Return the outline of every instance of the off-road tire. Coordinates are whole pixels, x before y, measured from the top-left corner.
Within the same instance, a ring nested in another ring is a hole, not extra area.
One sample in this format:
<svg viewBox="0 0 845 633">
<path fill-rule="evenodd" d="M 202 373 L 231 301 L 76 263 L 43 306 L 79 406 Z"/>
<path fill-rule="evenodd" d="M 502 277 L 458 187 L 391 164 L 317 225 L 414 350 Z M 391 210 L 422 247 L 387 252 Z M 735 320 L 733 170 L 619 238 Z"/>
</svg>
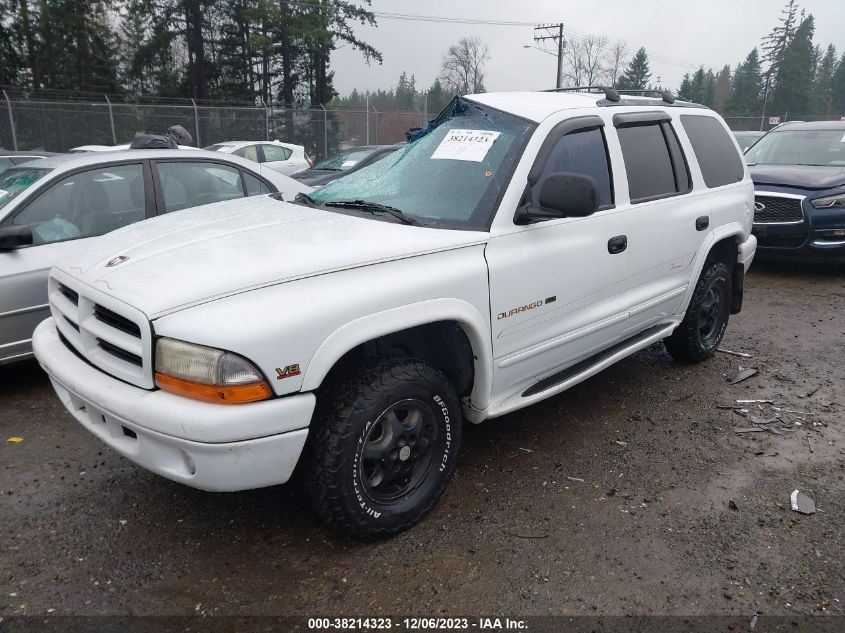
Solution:
<svg viewBox="0 0 845 633">
<path fill-rule="evenodd" d="M 442 372 L 422 362 L 406 357 L 388 357 L 348 367 L 319 393 L 317 405 L 305 449 L 303 475 L 310 502 L 320 517 L 338 531 L 365 540 L 375 540 L 393 535 L 412 526 L 432 507 L 442 493 L 454 472 L 462 435 L 462 419 L 460 403 L 454 389 Z M 428 443 L 432 458 L 419 483 L 404 496 L 389 503 L 380 502 L 371 496 L 370 480 L 366 476 L 365 449 L 376 431 L 375 427 L 388 411 L 404 402 L 430 403 L 433 416 L 426 412 L 427 427 L 436 425 L 437 438 Z"/>
<path fill-rule="evenodd" d="M 670 355 L 678 362 L 701 362 L 711 357 L 716 351 L 724 335 L 730 315 L 732 292 L 731 272 L 726 264 L 719 262 L 707 262 L 697 283 L 684 319 L 671 336 L 664 340 L 665 346 Z M 703 336 L 701 321 L 706 302 L 714 296 L 710 293 L 716 293 L 719 303 L 715 328 L 709 336 Z"/>
</svg>

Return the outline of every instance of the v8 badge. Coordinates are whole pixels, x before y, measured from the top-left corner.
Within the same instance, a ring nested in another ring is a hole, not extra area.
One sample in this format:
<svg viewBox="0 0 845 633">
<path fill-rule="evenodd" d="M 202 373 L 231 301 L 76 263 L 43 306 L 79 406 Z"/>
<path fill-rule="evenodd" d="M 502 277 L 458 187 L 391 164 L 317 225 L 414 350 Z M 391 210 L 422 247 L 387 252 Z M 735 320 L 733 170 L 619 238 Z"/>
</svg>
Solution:
<svg viewBox="0 0 845 633">
<path fill-rule="evenodd" d="M 301 374 L 300 365 L 298 364 L 292 364 L 285 367 L 284 369 L 280 368 L 276 368 L 277 375 L 277 379 L 280 380 L 300 375 Z"/>
</svg>

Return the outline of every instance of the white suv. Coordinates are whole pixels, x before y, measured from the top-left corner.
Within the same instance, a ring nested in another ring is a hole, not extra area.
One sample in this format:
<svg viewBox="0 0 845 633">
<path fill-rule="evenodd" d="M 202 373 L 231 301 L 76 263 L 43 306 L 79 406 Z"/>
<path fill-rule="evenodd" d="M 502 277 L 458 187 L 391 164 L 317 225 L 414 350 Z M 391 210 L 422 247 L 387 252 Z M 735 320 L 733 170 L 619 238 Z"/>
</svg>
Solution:
<svg viewBox="0 0 845 633">
<path fill-rule="evenodd" d="M 378 538 L 411 526 L 435 503 L 454 471 L 464 424 L 497 417 L 555 395 L 636 351 L 663 339 L 674 359 L 700 362 L 715 353 L 731 315 L 741 308 L 744 274 L 753 259 L 756 241 L 751 234 L 754 192 L 737 146 L 720 116 L 703 107 L 670 99 L 629 98 L 607 88 L 605 96 L 593 92 L 491 93 L 458 98 L 410 143 L 383 160 L 289 203 L 273 195 L 217 204 L 147 221 L 107 236 L 51 273 L 49 297 L 53 316 L 37 327 L 33 348 L 63 403 L 81 424 L 127 458 L 170 479 L 207 490 L 231 491 L 285 483 L 297 467 L 319 513 L 329 524 L 361 538 Z"/>
</svg>

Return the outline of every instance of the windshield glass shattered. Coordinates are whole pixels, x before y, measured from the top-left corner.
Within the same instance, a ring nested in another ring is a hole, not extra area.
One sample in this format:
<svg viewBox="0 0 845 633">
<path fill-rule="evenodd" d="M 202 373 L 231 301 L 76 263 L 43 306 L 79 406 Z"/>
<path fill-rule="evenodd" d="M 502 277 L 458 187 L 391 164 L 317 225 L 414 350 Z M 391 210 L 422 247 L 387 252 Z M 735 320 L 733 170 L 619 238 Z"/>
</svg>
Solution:
<svg viewBox="0 0 845 633">
<path fill-rule="evenodd" d="M 355 201 L 390 206 L 424 225 L 483 230 L 488 229 L 500 195 L 508 183 L 528 138 L 536 126 L 530 121 L 457 97 L 449 107 L 405 146 L 384 159 L 333 182 L 310 194 L 311 200 L 318 204 Z M 387 214 L 368 214 L 379 219 L 386 220 Z M 353 212 L 347 205 L 343 212 Z"/>
<path fill-rule="evenodd" d="M 745 153 L 746 162 L 751 165 L 758 164 L 836 166 L 845 166 L 845 130 L 790 130 L 786 129 L 771 132 L 763 137 Z"/>
<path fill-rule="evenodd" d="M 12 200 L 42 177 L 51 171 L 51 169 L 27 168 L 14 168 L 6 171 L 0 174 L 0 210 Z"/>
</svg>

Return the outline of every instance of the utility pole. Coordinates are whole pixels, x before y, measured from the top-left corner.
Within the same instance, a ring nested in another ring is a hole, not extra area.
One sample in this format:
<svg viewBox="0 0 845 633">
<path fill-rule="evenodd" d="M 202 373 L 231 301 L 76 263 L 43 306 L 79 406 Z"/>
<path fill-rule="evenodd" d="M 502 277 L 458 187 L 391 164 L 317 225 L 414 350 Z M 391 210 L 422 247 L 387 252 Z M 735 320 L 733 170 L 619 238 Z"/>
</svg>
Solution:
<svg viewBox="0 0 845 633">
<path fill-rule="evenodd" d="M 546 40 L 555 40 L 558 48 L 557 55 L 558 62 L 557 67 L 556 88 L 561 89 L 563 62 L 563 54 L 565 43 L 563 33 L 564 24 L 562 23 L 547 25 L 540 25 L 534 28 L 535 34 L 534 40 L 537 44 Z"/>
</svg>

